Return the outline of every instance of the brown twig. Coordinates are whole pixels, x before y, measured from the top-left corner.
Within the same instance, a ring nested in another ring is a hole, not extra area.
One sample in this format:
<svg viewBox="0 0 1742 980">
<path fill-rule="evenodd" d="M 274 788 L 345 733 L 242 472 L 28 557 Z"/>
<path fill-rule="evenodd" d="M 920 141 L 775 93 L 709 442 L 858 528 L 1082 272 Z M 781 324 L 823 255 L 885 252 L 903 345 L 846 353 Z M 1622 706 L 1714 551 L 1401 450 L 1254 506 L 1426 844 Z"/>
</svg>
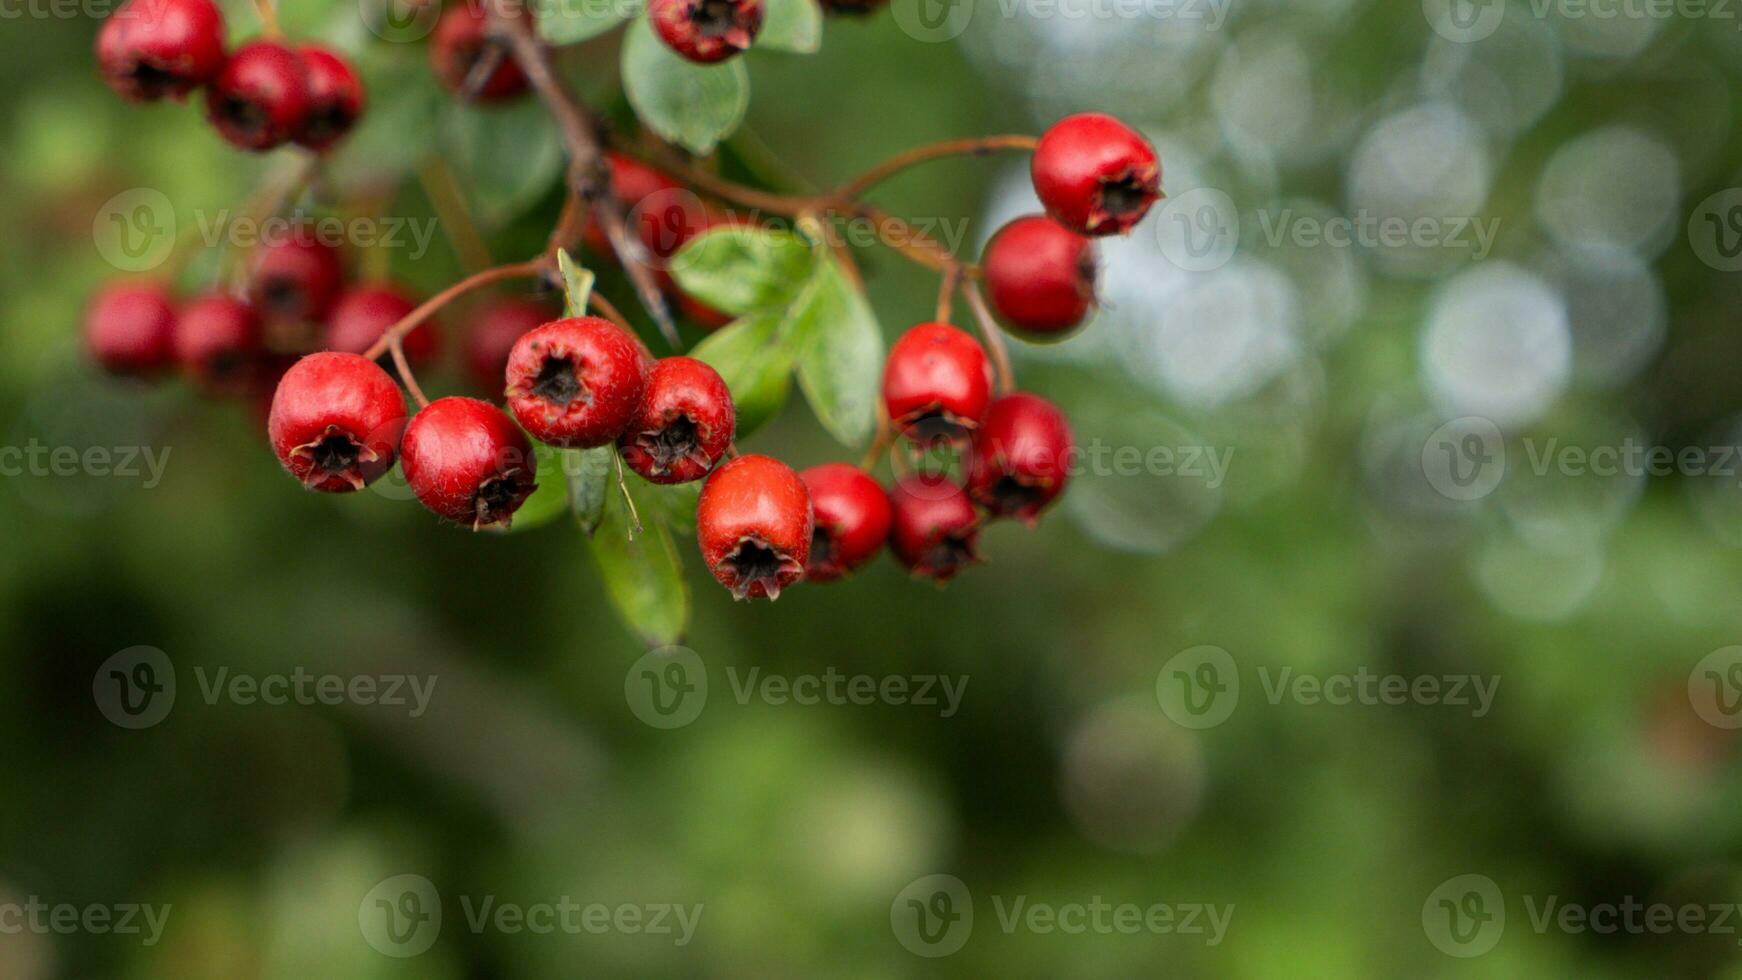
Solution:
<svg viewBox="0 0 1742 980">
<path fill-rule="evenodd" d="M 589 298 L 590 305 L 597 308 L 603 316 L 624 331 L 634 336 L 635 331 L 632 326 L 617 307 L 595 289 Z"/>
<path fill-rule="evenodd" d="M 877 184 L 901 171 L 918 164 L 943 157 L 957 155 L 985 155 L 997 150 L 1011 149 L 1032 151 L 1038 143 L 1037 138 L 1021 134 L 1010 134 L 943 141 L 914 148 L 883 161 L 843 184 L 828 196 L 840 200 L 855 200 Z"/>
<path fill-rule="evenodd" d="M 1014 373 L 1002 332 L 975 282 L 964 282 L 961 288 L 975 319 L 981 335 L 992 356 L 995 366 L 1001 394 L 1010 394 L 1015 388 Z"/>
<path fill-rule="evenodd" d="M 941 323 L 949 323 L 953 312 L 953 296 L 961 277 L 961 266 L 953 265 L 943 270 L 934 321 Z"/>
<path fill-rule="evenodd" d="M 491 268 L 474 274 L 450 286 L 422 304 L 386 330 L 363 355 L 371 359 L 378 358 L 402 337 L 421 324 L 459 296 L 488 284 L 512 278 L 535 278 L 544 274 L 547 267 L 542 257 L 534 260 Z"/>
<path fill-rule="evenodd" d="M 410 393 L 420 408 L 427 407 L 429 403 L 415 378 L 403 349 L 402 337 L 395 335 L 389 340 L 389 351 L 400 376 L 401 381 Z"/>
<path fill-rule="evenodd" d="M 255 5 L 261 21 L 263 35 L 270 39 L 276 39 L 282 37 L 282 32 L 276 9 L 276 0 L 255 0 Z"/>
</svg>

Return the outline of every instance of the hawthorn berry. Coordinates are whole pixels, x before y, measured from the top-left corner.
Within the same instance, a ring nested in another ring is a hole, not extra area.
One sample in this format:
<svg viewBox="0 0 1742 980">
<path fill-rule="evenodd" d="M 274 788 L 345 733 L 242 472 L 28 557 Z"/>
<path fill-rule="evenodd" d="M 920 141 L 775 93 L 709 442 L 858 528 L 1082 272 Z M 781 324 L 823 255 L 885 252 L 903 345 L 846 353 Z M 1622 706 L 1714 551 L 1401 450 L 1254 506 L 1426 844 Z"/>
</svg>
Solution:
<svg viewBox="0 0 1742 980">
<path fill-rule="evenodd" d="M 343 276 L 343 264 L 338 250 L 319 240 L 308 228 L 301 228 L 288 235 L 270 240 L 254 251 L 249 285 L 250 299 L 265 316 L 293 321 L 316 321 L 326 316 L 340 290 Z"/>
<path fill-rule="evenodd" d="M 1032 215 L 1015 219 L 997 232 L 985 248 L 982 265 L 990 304 L 1007 325 L 1028 333 L 1048 336 L 1063 334 L 1079 325 L 1094 305 L 1096 269 L 1094 242 L 1041 215 Z"/>
<path fill-rule="evenodd" d="M 147 376 L 156 373 L 168 365 L 174 355 L 175 308 L 167 286 L 152 281 L 125 281 L 109 285 L 93 296 L 87 308 L 84 324 L 84 337 L 89 354 L 106 370 L 116 375 Z"/>
<path fill-rule="evenodd" d="M 591 316 L 562 319 L 542 325 L 523 335 L 512 347 L 505 373 L 508 406 L 522 426 L 536 438 L 548 444 L 570 448 L 589 448 L 610 444 L 627 429 L 640 407 L 650 366 L 638 341 L 606 320 Z"/>
<path fill-rule="evenodd" d="M 889 494 L 892 511 L 890 540 L 893 553 L 914 575 L 947 582 L 961 566 L 979 561 L 976 546 L 980 519 L 966 493 L 945 475 L 920 473 L 900 479 Z"/>
<path fill-rule="evenodd" d="M 223 293 L 212 293 L 193 299 L 185 305 L 176 323 L 173 340 L 176 360 L 193 379 L 208 390 L 226 393 L 238 391 L 247 386 L 262 357 L 262 328 L 256 311 L 245 301 Z"/>
<path fill-rule="evenodd" d="M 417 308 L 417 301 L 396 285 L 380 283 L 357 285 L 345 291 L 333 305 L 326 322 L 322 346 L 329 350 L 361 354 L 367 351 L 388 329 Z M 414 364 L 426 363 L 434 357 L 438 344 L 438 336 L 431 322 L 425 321 L 402 338 L 402 347 L 408 360 Z"/>
<path fill-rule="evenodd" d="M 666 45 L 688 61 L 706 64 L 723 61 L 749 48 L 762 25 L 764 9 L 762 0 L 651 0 L 648 10 L 655 31 Z"/>
<path fill-rule="evenodd" d="M 655 484 L 677 484 L 698 480 L 712 470 L 731 444 L 735 429 L 735 409 L 727 386 L 715 369 L 698 359 L 676 356 L 658 360 L 647 376 L 646 387 L 637 413 L 617 442 L 625 465 Z"/>
<path fill-rule="evenodd" d="M 622 153 L 608 152 L 606 156 L 611 192 L 628 214 L 635 215 L 643 201 L 664 194 L 659 200 L 660 206 L 640 211 L 637 230 L 645 247 L 652 252 L 660 239 L 659 229 L 663 227 L 684 227 L 681 195 L 682 185 L 664 173 Z M 583 229 L 583 240 L 594 253 L 602 257 L 611 257 L 615 254 L 602 226 L 589 214 Z"/>
<path fill-rule="evenodd" d="M 966 492 L 993 517 L 1014 517 L 1032 526 L 1039 514 L 1061 494 L 1067 482 L 1075 444 L 1064 414 L 1050 401 L 1032 394 L 1019 392 L 996 399 L 989 407 L 966 459 Z"/>
<path fill-rule="evenodd" d="M 948 324 L 933 322 L 917 325 L 901 336 L 891 348 L 885 366 L 882 387 L 888 417 L 900 432 L 921 443 L 960 440 L 975 428 L 992 396 L 992 379 L 985 351 L 973 337 Z"/>
<path fill-rule="evenodd" d="M 813 511 L 814 527 L 805 577 L 807 581 L 820 582 L 842 578 L 871 560 L 883 546 L 888 537 L 892 521 L 892 508 L 887 494 L 877 481 L 860 469 L 847 463 L 829 463 L 809 468 L 799 475 L 809 490 Z"/>
<path fill-rule="evenodd" d="M 285 469 L 312 491 L 349 492 L 361 490 L 392 467 L 407 416 L 398 386 L 380 365 L 353 353 L 322 352 L 303 356 L 282 375 L 272 396 L 267 425 L 274 452 Z"/>
<path fill-rule="evenodd" d="M 224 64 L 224 25 L 222 13 L 212 0 L 129 0 L 104 22 L 95 40 L 98 66 L 106 83 L 123 98 L 134 102 L 153 101 L 166 97 L 183 98 L 194 88 L 211 80 Z"/>
<path fill-rule="evenodd" d="M 484 3 L 463 2 L 449 5 L 438 21 L 431 36 L 429 52 L 433 69 L 439 81 L 450 93 L 461 94 L 479 61 L 487 56 L 497 59 L 497 65 L 472 95 L 479 102 L 500 102 L 514 98 L 528 90 L 528 80 L 513 58 L 487 36 L 487 15 Z M 521 8 L 514 7 L 513 16 L 531 16 Z"/>
<path fill-rule="evenodd" d="M 262 151 L 285 144 L 299 133 L 311 108 L 309 74 L 302 58 L 278 42 L 262 40 L 249 43 L 234 51 L 207 88 L 207 116 L 223 138 L 241 150 Z"/>
<path fill-rule="evenodd" d="M 477 529 L 508 525 L 515 512 L 535 488 L 536 460 L 530 441 L 504 412 L 484 401 L 461 397 L 444 397 L 430 403 L 415 415 L 406 428 L 401 449 L 405 477 L 414 494 L 424 506 L 442 518 Z"/>
<path fill-rule="evenodd" d="M 1033 185 L 1048 214 L 1066 228 L 1091 236 L 1127 233 L 1160 197 L 1160 163 L 1152 146 L 1143 136 L 1113 117 L 1102 113 L 1083 113 L 1062 118 L 1041 136 L 1030 163 Z"/>
<path fill-rule="evenodd" d="M 492 302 L 479 312 L 464 340 L 464 357 L 467 370 L 480 390 L 494 398 L 502 398 L 505 369 L 514 343 L 527 332 L 553 319 L 554 315 L 548 304 L 525 298 L 504 298 Z"/>
<path fill-rule="evenodd" d="M 308 111 L 294 137 L 296 143 L 317 152 L 327 150 L 348 135 L 363 113 L 365 101 L 363 84 L 351 64 L 338 54 L 317 45 L 304 45 L 298 51 L 307 72 L 309 100 Z"/>
<path fill-rule="evenodd" d="M 813 533 L 811 505 L 805 483 L 785 464 L 768 456 L 752 454 L 738 457 L 717 468 L 704 484 L 697 506 L 697 535 L 702 556 L 710 572 L 740 600 L 750 598 L 778 599 L 781 590 L 804 575 Z"/>
</svg>

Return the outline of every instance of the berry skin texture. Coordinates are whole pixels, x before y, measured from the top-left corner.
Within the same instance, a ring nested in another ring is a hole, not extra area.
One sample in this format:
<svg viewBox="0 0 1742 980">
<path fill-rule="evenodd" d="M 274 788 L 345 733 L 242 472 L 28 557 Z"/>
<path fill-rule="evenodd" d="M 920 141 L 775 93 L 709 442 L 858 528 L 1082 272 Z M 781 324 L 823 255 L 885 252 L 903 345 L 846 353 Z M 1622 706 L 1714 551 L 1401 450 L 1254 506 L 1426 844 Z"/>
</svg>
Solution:
<svg viewBox="0 0 1742 980">
<path fill-rule="evenodd" d="M 253 252 L 249 289 L 251 300 L 264 315 L 275 319 L 300 322 L 320 320 L 327 315 L 341 288 L 343 276 L 343 263 L 338 250 L 322 242 L 305 228 L 269 241 Z"/>
<path fill-rule="evenodd" d="M 1064 415 L 1052 402 L 1030 393 L 1016 393 L 996 399 L 989 408 L 966 460 L 966 490 L 992 517 L 1013 517 L 1033 527 L 1040 513 L 1063 493 L 1075 453 L 1074 440 Z"/>
<path fill-rule="evenodd" d="M 992 380 L 986 352 L 974 338 L 951 325 L 936 322 L 917 325 L 902 335 L 890 349 L 883 377 L 883 395 L 888 416 L 900 432 L 918 442 L 957 441 L 966 437 L 976 426 L 992 396 Z"/>
<path fill-rule="evenodd" d="M 303 61 L 308 77 L 309 109 L 294 137 L 296 144 L 318 152 L 327 150 L 347 136 L 361 117 L 365 104 L 363 84 L 351 64 L 338 54 L 317 45 L 305 45 L 297 51 Z"/>
<path fill-rule="evenodd" d="M 199 297 L 187 303 L 177 321 L 174 333 L 175 359 L 199 385 L 215 393 L 233 393 L 247 387 L 262 358 L 262 330 L 258 314 L 247 302 L 226 294 L 214 293 Z"/>
<path fill-rule="evenodd" d="M 487 23 L 484 5 L 470 2 L 449 5 L 440 18 L 431 36 L 429 49 L 432 67 L 439 81 L 450 93 L 459 94 L 475 66 L 491 46 L 486 36 Z M 528 81 L 513 57 L 504 56 L 475 93 L 475 102 L 494 103 L 514 99 L 528 90 Z M 530 16 L 517 7 L 516 16 Z"/>
<path fill-rule="evenodd" d="M 104 288 L 91 299 L 85 316 L 84 337 L 91 356 L 109 373 L 125 376 L 150 376 L 158 373 L 170 365 L 174 352 L 174 336 L 177 317 L 172 298 L 167 288 L 157 282 L 131 281 L 114 283 Z"/>
<path fill-rule="evenodd" d="M 366 284 L 354 286 L 341 295 L 330 311 L 323 336 L 323 347 L 330 350 L 361 354 L 368 350 L 386 330 L 417 308 L 416 300 L 398 287 L 390 284 Z M 409 361 L 415 364 L 427 363 L 434 357 L 439 342 L 432 321 L 425 321 L 402 338 L 402 347 Z"/>
<path fill-rule="evenodd" d="M 898 560 L 916 576 L 947 582 L 961 566 L 980 561 L 976 550 L 979 517 L 966 493 L 946 476 L 934 474 L 915 474 L 902 478 L 891 491 L 890 498 L 893 513 L 890 536 L 891 547 Z"/>
<path fill-rule="evenodd" d="M 704 484 L 697 506 L 697 539 L 707 568 L 738 600 L 764 598 L 775 600 L 783 589 L 803 577 L 813 534 L 811 505 L 805 484 L 786 464 L 767 456 L 752 454 L 737 457 L 716 470 Z"/>
<path fill-rule="evenodd" d="M 625 465 L 655 484 L 688 483 L 707 475 L 730 447 L 735 431 L 735 408 L 725 382 L 711 366 L 694 358 L 675 356 L 659 360 L 648 375 L 645 391 L 634 420 L 617 441 Z"/>
<path fill-rule="evenodd" d="M 304 356 L 284 373 L 272 398 L 266 427 L 275 453 L 286 470 L 311 490 L 338 493 L 359 491 L 392 468 L 407 415 L 399 388 L 382 367 L 356 354 L 324 352 Z"/>
<path fill-rule="evenodd" d="M 998 231 L 987 245 L 982 261 L 990 304 L 1005 324 L 1033 336 L 1050 339 L 1067 333 L 1079 325 L 1094 306 L 1096 269 L 1094 242 L 1045 217 L 1034 215 L 1016 218 Z"/>
<path fill-rule="evenodd" d="M 510 353 L 516 341 L 529 331 L 554 319 L 555 313 L 548 304 L 525 298 L 505 298 L 493 302 L 481 311 L 464 338 L 464 355 L 467 371 L 480 392 L 496 399 L 502 398 L 505 372 Z"/>
<path fill-rule="evenodd" d="M 505 375 L 508 406 L 522 426 L 543 443 L 568 448 L 589 448 L 611 444 L 630 426 L 641 403 L 651 365 L 637 340 L 604 319 L 592 316 L 554 320 L 523 335 L 511 349 Z"/>
<path fill-rule="evenodd" d="M 236 50 L 211 82 L 207 92 L 207 116 L 223 138 L 242 150 L 265 151 L 288 142 L 299 133 L 311 107 L 308 71 L 301 56 L 273 41 L 254 41 Z"/>
<path fill-rule="evenodd" d="M 445 397 L 434 401 L 417 413 L 406 428 L 401 448 L 405 478 L 416 497 L 432 512 L 445 519 L 478 529 L 509 525 L 513 514 L 535 488 L 536 462 L 531 443 L 507 415 L 487 402 L 463 397 Z"/>
<path fill-rule="evenodd" d="M 881 550 L 889 535 L 893 514 L 888 495 L 873 478 L 858 468 L 846 463 L 830 463 L 809 468 L 800 474 L 810 494 L 814 520 L 813 536 L 805 577 L 808 582 L 824 582 L 840 579 L 868 562 Z"/>
<path fill-rule="evenodd" d="M 749 48 L 762 24 L 764 13 L 762 0 L 650 0 L 649 13 L 654 29 L 662 41 L 675 52 L 689 61 L 706 64 L 723 61 Z"/>
<path fill-rule="evenodd" d="M 194 88 L 210 81 L 224 64 L 224 22 L 219 8 L 210 0 L 130 0 L 105 21 L 96 38 L 97 63 L 106 83 L 123 98 L 135 102 L 155 101 L 167 97 L 182 99 Z"/>
<path fill-rule="evenodd" d="M 1144 137 L 1112 116 L 1098 113 L 1084 113 L 1063 118 L 1042 135 L 1031 161 L 1031 174 L 1035 190 L 1050 217 L 1071 230 L 1090 236 L 1125 234 L 1141 219 L 1160 195 L 1160 164 L 1154 149 Z"/>
</svg>

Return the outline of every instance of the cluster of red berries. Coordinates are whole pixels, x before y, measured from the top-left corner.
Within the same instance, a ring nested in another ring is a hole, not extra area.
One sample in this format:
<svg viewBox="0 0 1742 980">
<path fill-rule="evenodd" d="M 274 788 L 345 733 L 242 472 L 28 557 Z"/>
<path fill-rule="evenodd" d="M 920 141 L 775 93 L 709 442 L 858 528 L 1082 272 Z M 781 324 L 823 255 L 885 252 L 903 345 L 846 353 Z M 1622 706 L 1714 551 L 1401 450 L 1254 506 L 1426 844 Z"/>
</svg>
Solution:
<svg viewBox="0 0 1742 980">
<path fill-rule="evenodd" d="M 356 72 L 345 58 L 322 46 L 306 44 L 291 48 L 271 39 L 253 40 L 226 54 L 224 17 L 213 0 L 129 0 L 104 23 L 95 41 L 99 68 L 109 86 L 131 102 L 155 101 L 167 97 L 180 99 L 204 85 L 208 118 L 225 140 L 246 151 L 264 151 L 292 142 L 314 151 L 328 150 L 352 130 L 364 110 L 364 89 Z"/>
</svg>

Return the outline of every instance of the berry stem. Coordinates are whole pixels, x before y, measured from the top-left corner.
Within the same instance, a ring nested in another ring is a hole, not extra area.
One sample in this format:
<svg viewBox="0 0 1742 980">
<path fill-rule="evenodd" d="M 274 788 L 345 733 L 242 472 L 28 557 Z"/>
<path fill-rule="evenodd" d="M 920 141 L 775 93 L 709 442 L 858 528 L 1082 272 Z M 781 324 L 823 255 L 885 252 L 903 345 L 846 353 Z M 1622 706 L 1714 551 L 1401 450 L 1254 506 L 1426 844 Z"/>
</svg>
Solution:
<svg viewBox="0 0 1742 980">
<path fill-rule="evenodd" d="M 855 200 L 882 181 L 914 165 L 949 156 L 960 155 L 982 156 L 998 150 L 1016 150 L 1033 151 L 1038 144 L 1038 138 L 1022 134 L 1007 134 L 975 138 L 968 138 L 942 141 L 913 148 L 883 161 L 843 184 L 828 196 L 838 200 Z"/>
<path fill-rule="evenodd" d="M 631 540 L 640 535 L 643 530 L 636 506 L 627 486 L 623 468 L 622 457 L 620 453 L 613 453 L 613 459 L 617 485 L 626 506 L 629 520 L 628 534 Z"/>
<path fill-rule="evenodd" d="M 934 320 L 945 324 L 951 321 L 953 309 L 953 296 L 961 277 L 961 268 L 958 264 L 943 269 Z"/>
<path fill-rule="evenodd" d="M 389 351 L 399 373 L 401 380 L 420 408 L 428 407 L 429 402 L 415 378 L 403 349 L 402 338 L 394 335 L 389 344 Z"/>
<path fill-rule="evenodd" d="M 436 156 L 418 170 L 418 180 L 443 227 L 445 235 L 465 271 L 472 274 L 493 265 L 488 247 L 472 213 L 460 191 L 453 171 L 441 157 Z"/>
<path fill-rule="evenodd" d="M 276 9 L 276 0 L 255 0 L 255 5 L 261 21 L 263 35 L 270 39 L 278 39 L 282 37 L 282 31 Z"/>
<path fill-rule="evenodd" d="M 547 267 L 542 257 L 524 262 L 490 268 L 474 274 L 454 284 L 423 303 L 399 321 L 388 328 L 363 355 L 374 360 L 390 350 L 401 338 L 458 297 L 483 286 L 499 281 L 514 278 L 535 278 L 545 273 Z"/>
<path fill-rule="evenodd" d="M 597 308 L 600 314 L 619 328 L 632 336 L 636 336 L 634 329 L 622 313 L 612 302 L 595 290 L 590 297 L 590 305 Z"/>
<path fill-rule="evenodd" d="M 1010 394 L 1015 388 L 1014 373 L 1002 333 L 976 283 L 969 281 L 962 284 L 961 289 L 973 314 L 978 329 L 993 358 L 998 379 L 1000 394 Z"/>
<path fill-rule="evenodd" d="M 895 437 L 895 434 L 887 414 L 880 401 L 877 413 L 877 432 L 871 445 L 860 461 L 859 468 L 868 473 L 874 470 L 878 461 L 889 449 Z"/>
</svg>

